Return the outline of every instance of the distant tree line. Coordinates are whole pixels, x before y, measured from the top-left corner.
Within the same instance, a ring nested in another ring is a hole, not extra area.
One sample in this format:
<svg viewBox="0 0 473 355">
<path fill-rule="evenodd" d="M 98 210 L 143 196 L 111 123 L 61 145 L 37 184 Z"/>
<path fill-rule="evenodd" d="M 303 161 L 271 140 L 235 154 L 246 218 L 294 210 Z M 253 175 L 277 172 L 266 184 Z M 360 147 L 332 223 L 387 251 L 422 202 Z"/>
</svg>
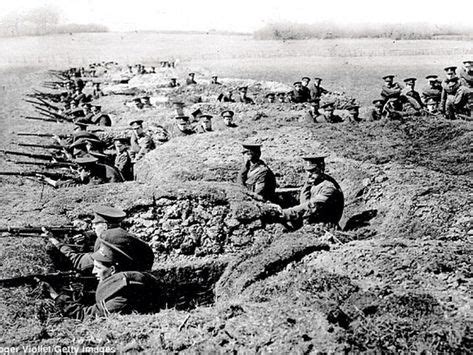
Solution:
<svg viewBox="0 0 473 355">
<path fill-rule="evenodd" d="M 436 25 L 424 23 L 396 24 L 358 24 L 354 25 L 327 23 L 305 24 L 301 24 L 281 22 L 269 24 L 253 33 L 254 38 L 261 40 L 292 40 L 315 39 L 356 38 L 388 38 L 397 40 L 406 39 L 434 39 L 437 37 L 448 38 L 449 36 L 456 37 L 473 37 L 473 27 L 450 25 Z"/>
<path fill-rule="evenodd" d="M 36 36 L 52 34 L 87 32 L 107 32 L 108 30 L 106 26 L 95 24 L 64 24 L 60 23 L 60 15 L 58 11 L 50 7 L 43 7 L 33 9 L 25 13 L 10 13 L 0 18 L 0 37 L 29 36 Z"/>
</svg>

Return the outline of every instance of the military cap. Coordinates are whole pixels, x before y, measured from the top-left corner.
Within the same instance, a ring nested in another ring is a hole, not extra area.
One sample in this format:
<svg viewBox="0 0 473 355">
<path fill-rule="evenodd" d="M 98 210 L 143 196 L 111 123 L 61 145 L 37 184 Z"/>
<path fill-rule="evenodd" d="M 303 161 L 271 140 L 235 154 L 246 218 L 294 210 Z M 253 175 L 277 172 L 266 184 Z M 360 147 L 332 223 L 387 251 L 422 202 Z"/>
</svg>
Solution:
<svg viewBox="0 0 473 355">
<path fill-rule="evenodd" d="M 221 114 L 222 117 L 232 117 L 234 116 L 234 112 L 230 110 L 224 110 L 226 111 L 222 111 Z"/>
<path fill-rule="evenodd" d="M 318 77 L 314 77 L 314 80 L 317 81 L 322 81 L 322 78 Z"/>
<path fill-rule="evenodd" d="M 270 97 L 274 97 L 275 95 L 275 93 L 271 92 L 265 95 L 266 98 Z"/>
<path fill-rule="evenodd" d="M 448 72 L 451 71 L 455 72 L 457 68 L 456 66 L 448 66 L 450 67 L 446 67 L 445 66 L 444 71 Z"/>
<path fill-rule="evenodd" d="M 412 82 L 414 82 L 418 79 L 414 78 L 407 78 L 403 80 L 405 83 Z"/>
<path fill-rule="evenodd" d="M 75 140 L 75 141 L 68 147 L 73 148 L 85 145 L 88 143 L 92 144 L 93 145 L 100 145 L 103 143 L 98 138 L 89 136 L 84 136 L 86 137 L 81 137 Z"/>
<path fill-rule="evenodd" d="M 466 60 L 462 62 L 464 63 L 462 64 L 473 64 L 473 60 Z"/>
<path fill-rule="evenodd" d="M 321 108 L 326 110 L 327 109 L 334 109 L 334 103 L 326 103 L 322 105 Z"/>
<path fill-rule="evenodd" d="M 424 78 L 428 80 L 435 81 L 438 77 L 438 75 L 432 74 L 428 75 Z"/>
<path fill-rule="evenodd" d="M 179 122 L 177 123 L 182 123 L 187 122 L 189 121 L 189 117 L 187 116 L 178 116 L 174 118 Z"/>
<path fill-rule="evenodd" d="M 120 221 L 127 216 L 126 215 L 126 214 L 123 210 L 116 208 L 105 206 L 99 206 L 94 209 L 94 214 L 95 216 L 93 222 L 105 222 L 116 223 Z"/>
<path fill-rule="evenodd" d="M 185 103 L 180 101 L 174 101 L 173 104 L 174 105 L 177 107 L 184 107 L 185 105 Z"/>
<path fill-rule="evenodd" d="M 99 239 L 100 245 L 99 249 L 91 255 L 94 260 L 111 264 L 116 263 L 123 267 L 126 267 L 127 271 L 146 271 L 151 269 L 154 261 L 154 255 L 148 244 L 120 228 L 112 228 L 103 232 Z"/>
<path fill-rule="evenodd" d="M 103 107 L 99 105 L 96 105 L 92 106 L 99 110 Z"/>
<path fill-rule="evenodd" d="M 202 112 L 200 108 L 197 109 L 190 114 L 194 117 L 195 117 L 200 114 L 202 114 Z"/>
<path fill-rule="evenodd" d="M 210 77 L 214 78 L 218 78 L 218 76 L 217 75 L 213 75 Z"/>
<path fill-rule="evenodd" d="M 172 78 L 169 79 L 175 81 L 178 79 L 176 77 L 172 77 Z"/>
<path fill-rule="evenodd" d="M 123 137 L 116 137 L 112 140 L 115 142 L 117 142 L 117 141 L 122 143 L 123 144 L 129 144 L 129 138 Z"/>
<path fill-rule="evenodd" d="M 242 86 L 237 89 L 240 91 L 247 91 L 248 87 L 249 86 Z"/>
<path fill-rule="evenodd" d="M 187 75 L 192 76 L 196 75 L 195 74 L 194 72 L 191 72 Z"/>
<path fill-rule="evenodd" d="M 350 105 L 346 107 L 346 110 L 351 111 L 356 111 L 361 107 L 358 105 Z"/>
<path fill-rule="evenodd" d="M 286 93 L 284 92 L 278 92 L 276 95 L 276 96 L 281 97 L 286 95 Z"/>
<path fill-rule="evenodd" d="M 201 118 L 205 120 L 210 120 L 214 117 L 213 116 L 208 114 L 205 114 L 201 115 Z"/>
<path fill-rule="evenodd" d="M 243 149 L 242 153 L 251 152 L 260 152 L 261 150 L 261 144 L 249 143 L 242 143 Z"/>
<path fill-rule="evenodd" d="M 381 78 L 384 80 L 388 78 L 393 78 L 396 76 L 394 75 L 393 75 L 389 74 L 391 75 L 386 75 Z"/>
<path fill-rule="evenodd" d="M 133 119 L 129 121 L 129 125 L 133 127 L 134 126 L 142 126 L 143 120 L 141 119 Z"/>
<path fill-rule="evenodd" d="M 294 87 L 296 85 L 301 85 L 302 84 L 301 81 L 297 81 L 293 83 Z"/>
<path fill-rule="evenodd" d="M 95 164 L 98 160 L 97 158 L 89 155 L 85 155 L 87 156 L 81 157 L 74 159 L 74 162 L 80 165 Z"/>
<path fill-rule="evenodd" d="M 311 79 L 309 77 L 305 76 L 306 77 L 302 77 L 301 80 L 303 80 L 310 81 Z"/>
<path fill-rule="evenodd" d="M 384 102 L 386 102 L 382 99 L 376 99 L 375 101 L 374 99 L 372 103 L 377 107 L 381 107 L 384 106 Z"/>
<path fill-rule="evenodd" d="M 306 166 L 303 168 L 307 171 L 310 171 L 318 169 L 323 170 L 325 169 L 325 156 L 305 156 L 301 158 L 306 162 Z"/>
</svg>

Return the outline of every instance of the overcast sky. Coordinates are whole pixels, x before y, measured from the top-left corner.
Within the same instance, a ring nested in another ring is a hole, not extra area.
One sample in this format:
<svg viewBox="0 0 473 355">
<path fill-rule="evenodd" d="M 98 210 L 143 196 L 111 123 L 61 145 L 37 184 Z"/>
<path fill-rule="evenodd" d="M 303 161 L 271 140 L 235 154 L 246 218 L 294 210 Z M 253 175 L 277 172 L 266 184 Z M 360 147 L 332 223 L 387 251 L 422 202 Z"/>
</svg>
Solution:
<svg viewBox="0 0 473 355">
<path fill-rule="evenodd" d="M 375 23 L 424 22 L 440 24 L 459 24 L 472 25 L 473 0 L 452 0 L 447 2 L 431 0 L 397 0 L 393 2 L 373 0 L 255 0 L 140 0 L 0 0 L 0 15 L 13 11 L 19 12 L 45 5 L 50 5 L 59 10 L 65 23 L 96 23 L 108 26 L 110 30 L 119 31 L 142 30 L 206 30 L 210 29 L 251 32 L 271 22 L 286 21 L 305 23 L 324 21 L 343 23 Z"/>
</svg>

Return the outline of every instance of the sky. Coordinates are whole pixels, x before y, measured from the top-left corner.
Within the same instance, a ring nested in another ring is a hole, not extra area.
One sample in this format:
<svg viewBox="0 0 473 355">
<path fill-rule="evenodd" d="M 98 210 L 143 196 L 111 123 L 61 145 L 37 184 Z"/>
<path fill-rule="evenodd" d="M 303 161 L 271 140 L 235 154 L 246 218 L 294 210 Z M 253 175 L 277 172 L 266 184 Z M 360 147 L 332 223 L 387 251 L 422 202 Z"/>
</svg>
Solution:
<svg viewBox="0 0 473 355">
<path fill-rule="evenodd" d="M 21 13 L 42 6 L 50 6 L 60 11 L 63 23 L 92 23 L 103 24 L 113 31 L 156 30 L 187 30 L 206 31 L 211 29 L 242 32 L 252 32 L 269 23 L 279 22 L 314 23 L 323 21 L 347 24 L 366 23 L 398 23 L 421 22 L 440 24 L 471 25 L 471 17 L 473 13 L 473 0 L 453 0 L 446 2 L 430 0 L 397 0 L 391 3 L 378 0 L 254 0 L 137 0 L 0 0 L 0 14 L 15 12 Z"/>
</svg>

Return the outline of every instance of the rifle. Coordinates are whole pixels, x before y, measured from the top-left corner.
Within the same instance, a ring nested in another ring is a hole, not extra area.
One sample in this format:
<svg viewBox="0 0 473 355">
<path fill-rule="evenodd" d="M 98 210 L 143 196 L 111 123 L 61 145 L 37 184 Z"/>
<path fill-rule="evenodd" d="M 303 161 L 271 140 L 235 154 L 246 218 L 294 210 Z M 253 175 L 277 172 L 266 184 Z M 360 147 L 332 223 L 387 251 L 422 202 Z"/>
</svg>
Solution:
<svg viewBox="0 0 473 355">
<path fill-rule="evenodd" d="M 74 281 L 90 281 L 96 278 L 92 276 L 81 276 L 78 272 L 74 271 L 69 271 L 67 272 L 59 272 L 44 274 L 33 274 L 4 279 L 0 279 L 0 287 L 16 287 L 24 285 L 30 285 L 35 284 L 39 282 L 45 282 L 49 284 L 56 284 Z"/>
<path fill-rule="evenodd" d="M 23 118 L 29 120 L 38 120 L 42 121 L 49 122 L 59 123 L 60 121 L 58 119 L 46 118 L 42 117 L 28 116 L 20 116 Z"/>
<path fill-rule="evenodd" d="M 18 146 L 29 147 L 34 147 L 48 149 L 57 149 L 61 150 L 67 147 L 57 144 L 47 145 L 41 144 L 23 143 L 17 143 Z"/>
<path fill-rule="evenodd" d="M 76 164 L 71 162 L 46 162 L 26 161 L 22 161 L 8 160 L 11 162 L 18 164 L 30 165 L 43 166 L 47 168 L 63 168 L 72 167 L 76 166 Z"/>
<path fill-rule="evenodd" d="M 37 133 L 23 132 L 19 132 L 15 134 L 19 136 L 27 136 L 44 137 L 48 137 L 52 138 L 54 135 L 55 134 L 45 133 Z M 65 135 L 56 135 L 60 138 L 66 138 L 69 136 Z"/>
<path fill-rule="evenodd" d="M 16 155 L 20 156 L 24 156 L 36 159 L 45 160 L 51 160 L 55 158 L 53 155 L 49 154 L 34 154 L 25 152 L 13 151 L 0 149 L 0 152 L 6 154 Z"/>
<path fill-rule="evenodd" d="M 40 98 L 37 99 L 45 106 L 57 111 L 58 110 L 60 109 L 58 107 L 51 104 Z"/>
<path fill-rule="evenodd" d="M 43 227 L 0 227 L 0 233 L 21 234 L 39 234 L 43 233 Z M 61 233 L 80 232 L 79 229 L 72 225 L 63 225 L 65 226 L 44 227 L 53 234 L 57 233 Z"/>
<path fill-rule="evenodd" d="M 32 177 L 38 177 L 38 175 L 40 175 L 53 179 L 58 180 L 66 177 L 73 178 L 70 176 L 65 175 L 67 174 L 61 173 L 42 172 L 34 171 L 22 172 L 6 171 L 0 171 L 0 176 L 11 176 Z"/>
</svg>

